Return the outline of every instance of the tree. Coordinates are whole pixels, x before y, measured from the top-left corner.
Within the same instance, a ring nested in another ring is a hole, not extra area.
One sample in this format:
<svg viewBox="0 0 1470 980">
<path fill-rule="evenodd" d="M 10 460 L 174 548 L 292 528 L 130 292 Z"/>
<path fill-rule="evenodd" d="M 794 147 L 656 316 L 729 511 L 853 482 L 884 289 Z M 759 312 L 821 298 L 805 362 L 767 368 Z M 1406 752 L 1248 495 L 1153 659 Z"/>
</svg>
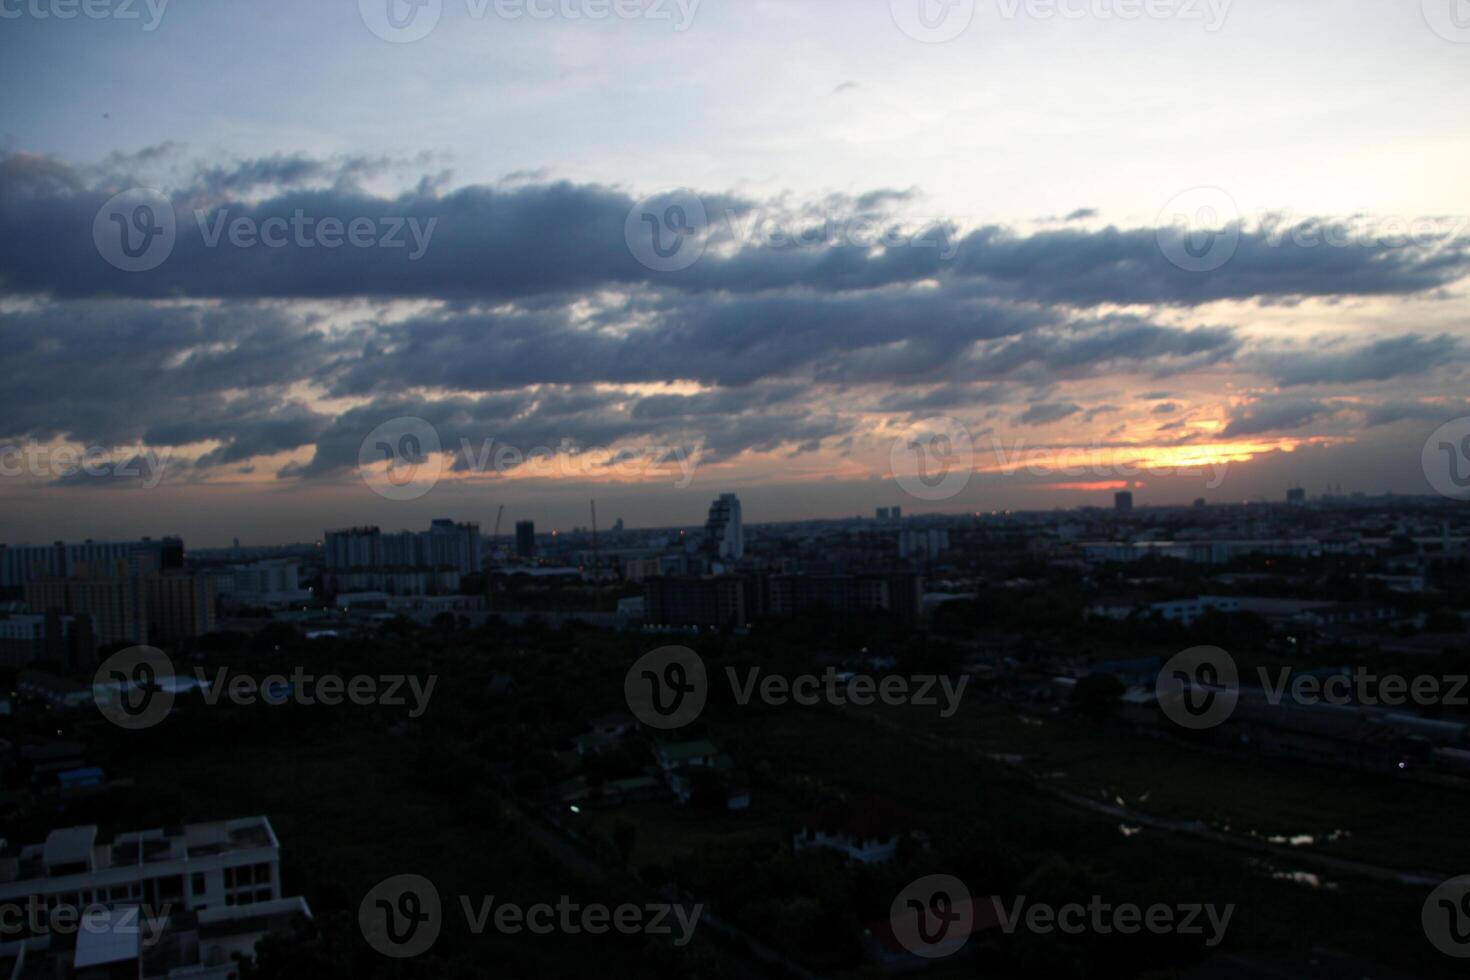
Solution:
<svg viewBox="0 0 1470 980">
<path fill-rule="evenodd" d="M 637 829 L 633 823 L 624 819 L 619 819 L 615 824 L 613 831 L 614 842 L 621 861 L 622 866 L 626 867 L 630 862 L 636 841 Z"/>
<path fill-rule="evenodd" d="M 1423 631 L 1431 633 L 1461 633 L 1466 632 L 1466 625 L 1464 620 L 1452 610 L 1440 609 L 1427 614 Z"/>
<path fill-rule="evenodd" d="M 1105 721 L 1115 713 L 1117 704 L 1125 689 L 1119 678 L 1109 673 L 1093 673 L 1079 679 L 1071 695 L 1071 706 L 1084 716 L 1099 722 Z"/>
</svg>

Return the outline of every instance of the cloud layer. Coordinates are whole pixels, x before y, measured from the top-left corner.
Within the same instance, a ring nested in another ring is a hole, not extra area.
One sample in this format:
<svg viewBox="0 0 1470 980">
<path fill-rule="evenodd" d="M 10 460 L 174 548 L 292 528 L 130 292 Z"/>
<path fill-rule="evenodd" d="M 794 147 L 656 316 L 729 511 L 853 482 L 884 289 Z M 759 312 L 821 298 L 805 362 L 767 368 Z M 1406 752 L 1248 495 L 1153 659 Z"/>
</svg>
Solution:
<svg viewBox="0 0 1470 980">
<path fill-rule="evenodd" d="M 165 147 L 87 167 L 19 152 L 0 159 L 0 339 L 7 383 L 0 390 L 0 439 L 186 449 L 190 479 L 252 472 L 256 461 L 274 456 L 277 480 L 337 479 L 356 465 L 362 438 L 389 417 L 429 419 L 452 449 L 493 436 L 518 447 L 641 443 L 700 448 L 711 462 L 757 454 L 846 456 L 859 439 L 908 418 L 937 413 L 1096 438 L 1093 420 L 1106 417 L 1109 434 L 1170 431 L 1170 443 L 1314 432 L 1322 424 L 1368 428 L 1431 418 L 1449 408 L 1403 384 L 1464 362 L 1463 337 L 1409 325 L 1371 337 L 1322 334 L 1299 344 L 1253 338 L 1241 313 L 1301 304 L 1443 296 L 1470 271 L 1470 241 L 1452 234 L 1414 240 L 1354 239 L 1350 247 L 1304 247 L 1281 228 L 1232 226 L 1230 260 L 1205 273 L 1169 261 L 1179 229 L 1101 227 L 1088 207 L 1035 231 L 914 218 L 915 193 L 884 189 L 801 204 L 679 191 L 643 203 L 616 186 L 519 179 L 492 186 L 450 186 L 444 174 L 426 174 L 390 195 L 364 187 L 422 161 L 294 156 L 195 165 L 164 194 L 178 233 L 167 258 L 149 271 L 127 272 L 108 261 L 93 236 L 100 210 L 174 150 Z M 701 257 L 675 272 L 650 268 L 633 242 L 642 212 L 667 218 L 673 205 L 705 214 L 686 228 Z M 360 245 L 314 241 L 326 219 L 373 228 Z M 232 244 L 230 228 L 289 229 L 279 246 Z M 1196 379 L 1140 399 L 1108 384 L 1160 378 Z M 383 247 L 382 234 L 396 226 L 407 247 Z"/>
</svg>

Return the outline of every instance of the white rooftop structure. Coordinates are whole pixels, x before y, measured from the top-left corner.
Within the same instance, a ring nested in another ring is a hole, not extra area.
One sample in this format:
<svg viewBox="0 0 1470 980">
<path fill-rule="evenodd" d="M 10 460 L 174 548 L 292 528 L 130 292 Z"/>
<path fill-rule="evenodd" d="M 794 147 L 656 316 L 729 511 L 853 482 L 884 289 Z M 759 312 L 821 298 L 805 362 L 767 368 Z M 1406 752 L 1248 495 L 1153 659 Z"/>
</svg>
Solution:
<svg viewBox="0 0 1470 980">
<path fill-rule="evenodd" d="M 77 934 L 74 967 L 79 970 L 138 959 L 140 953 L 142 932 L 139 923 L 139 911 L 137 907 L 100 910 L 88 914 Z"/>
</svg>

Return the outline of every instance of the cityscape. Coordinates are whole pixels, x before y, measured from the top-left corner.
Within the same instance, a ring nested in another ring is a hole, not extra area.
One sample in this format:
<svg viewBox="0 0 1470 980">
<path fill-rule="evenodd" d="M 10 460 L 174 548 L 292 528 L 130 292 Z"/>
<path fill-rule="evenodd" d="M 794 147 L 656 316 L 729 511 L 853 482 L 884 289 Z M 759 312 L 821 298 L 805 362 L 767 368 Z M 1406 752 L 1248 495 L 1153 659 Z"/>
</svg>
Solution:
<svg viewBox="0 0 1470 980">
<path fill-rule="evenodd" d="M 1376 972 L 1392 927 L 1383 882 L 1419 891 L 1443 880 L 1465 852 L 1454 805 L 1470 785 L 1470 693 L 1462 670 L 1470 645 L 1470 515 L 1461 502 L 1426 497 L 1312 496 L 1291 488 L 1276 503 L 1158 507 L 1119 491 L 1112 507 L 987 514 L 913 513 L 897 502 L 865 516 L 780 524 L 749 522 L 738 493 L 715 496 L 703 526 L 630 530 L 622 521 L 548 532 L 500 513 L 490 528 L 442 517 L 421 530 L 325 529 L 319 542 L 192 549 L 177 536 L 0 547 L 0 658 L 15 680 L 0 709 L 9 730 L 7 793 L 18 835 L 0 898 L 30 912 L 1 947 L 19 973 L 125 962 L 129 976 L 210 976 L 242 968 L 280 976 L 331 964 L 336 937 L 320 914 L 343 896 L 294 864 L 274 818 L 299 827 L 292 786 L 276 786 L 277 814 L 177 811 L 179 782 L 209 785 L 213 725 L 263 740 L 277 754 L 311 731 L 334 745 L 360 724 L 306 717 L 348 701 L 374 711 L 365 729 L 433 781 L 472 779 L 476 806 L 513 807 L 527 841 L 624 897 L 674 896 L 721 918 L 716 948 L 690 961 L 686 942 L 672 947 L 671 969 L 719 975 L 912 971 L 933 954 L 892 918 L 833 919 L 831 930 L 772 935 L 718 860 L 821 866 L 858 894 L 938 863 L 954 818 L 934 808 L 954 771 L 987 782 L 1076 835 L 1119 835 L 1100 854 L 1142 843 L 1180 858 L 1208 851 L 1238 912 L 1269 901 L 1285 916 L 1298 889 L 1360 911 L 1347 914 L 1333 951 L 1228 951 L 1217 942 L 1108 951 L 1134 969 L 1184 969 L 1180 976 L 1409 976 L 1432 960 L 1409 957 L 1400 973 Z M 653 700 L 617 692 L 620 667 L 642 650 L 627 676 L 687 666 L 704 705 L 675 728 Z M 980 955 L 1019 970 L 1028 953 L 988 936 L 1005 924 L 971 896 L 961 970 Z M 1219 722 L 1188 712 L 1166 683 L 1181 653 L 1207 658 L 1194 683 L 1231 703 Z M 372 695 L 356 701 L 312 674 L 351 664 L 433 672 L 429 682 L 382 673 Z M 199 747 L 144 761 L 118 741 L 118 724 L 145 738 L 200 739 Z M 72 897 L 95 907 L 96 930 L 64 931 L 55 911 Z M 321 763 L 365 781 L 382 762 L 328 756 Z M 1143 873 L 1114 884 L 1138 902 L 1161 886 Z M 434 724 L 443 699 L 480 716 Z M 1289 813 L 1255 792 L 1261 780 L 1290 795 Z M 141 691 L 167 694 L 167 706 L 131 704 Z M 904 761 L 906 746 L 932 758 L 916 770 Z M 1024 886 L 1063 897 L 1066 880 Z"/>
<path fill-rule="evenodd" d="M 163 0 L 0 0 L 0 652 L 0 980 L 288 980 L 493 977 L 658 980 L 1448 980 L 1470 956 L 1470 296 L 1470 0 L 363 0 L 184 4 Z"/>
</svg>

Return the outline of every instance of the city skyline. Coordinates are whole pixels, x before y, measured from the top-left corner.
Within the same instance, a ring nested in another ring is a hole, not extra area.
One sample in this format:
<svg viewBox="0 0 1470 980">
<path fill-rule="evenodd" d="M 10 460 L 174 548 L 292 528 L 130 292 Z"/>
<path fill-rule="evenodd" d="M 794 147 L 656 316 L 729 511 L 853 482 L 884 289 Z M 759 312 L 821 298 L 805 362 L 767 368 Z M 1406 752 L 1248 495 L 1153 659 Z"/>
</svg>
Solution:
<svg viewBox="0 0 1470 980">
<path fill-rule="evenodd" d="M 921 502 L 910 500 L 893 508 L 903 512 L 891 521 L 896 526 L 915 518 L 933 521 L 1071 513 L 1097 515 L 1117 512 L 1116 491 L 1098 490 L 1091 501 L 1070 506 L 998 508 L 974 511 L 921 506 Z M 220 536 L 186 541 L 190 548 L 214 551 L 276 549 L 298 546 L 321 547 L 330 533 L 358 528 L 377 528 L 386 534 L 422 533 L 388 520 L 367 519 L 359 522 L 338 522 L 300 538 L 247 539 L 223 529 L 214 533 Z M 485 543 L 500 542 L 509 552 L 516 552 L 518 524 L 531 525 L 534 535 L 590 535 L 592 529 L 585 513 L 579 516 L 568 515 L 564 523 L 548 527 L 537 520 L 506 514 L 501 531 L 493 534 L 494 514 L 499 505 L 491 505 L 488 521 L 482 513 L 456 514 L 447 518 L 430 508 L 424 522 L 443 520 L 479 525 Z M 0 547 L 29 548 L 82 543 L 108 544 L 146 540 L 184 540 L 187 536 L 174 530 L 147 530 L 135 535 L 90 535 L 22 537 L 0 541 Z M 1322 493 L 1307 493 L 1305 503 L 1393 504 L 1417 501 L 1432 503 L 1440 499 L 1432 494 L 1373 494 L 1348 487 L 1324 487 Z M 1288 494 L 1298 488 L 1287 486 L 1277 498 L 1257 497 L 1240 500 L 1209 500 L 1205 498 L 1164 502 L 1134 498 L 1137 510 L 1172 510 L 1205 506 L 1227 508 L 1293 504 Z M 891 508 L 878 506 L 864 512 L 858 511 L 745 521 L 744 528 L 779 527 L 808 523 L 874 522 L 880 525 L 890 522 L 882 512 Z M 619 513 L 614 513 L 608 526 L 599 526 L 599 534 L 643 534 L 664 531 L 697 531 L 707 525 L 708 500 L 695 509 L 700 513 L 689 522 L 630 523 Z M 385 508 L 383 514 L 398 514 L 397 509 Z M 612 526 L 622 520 L 623 528 Z"/>
</svg>

